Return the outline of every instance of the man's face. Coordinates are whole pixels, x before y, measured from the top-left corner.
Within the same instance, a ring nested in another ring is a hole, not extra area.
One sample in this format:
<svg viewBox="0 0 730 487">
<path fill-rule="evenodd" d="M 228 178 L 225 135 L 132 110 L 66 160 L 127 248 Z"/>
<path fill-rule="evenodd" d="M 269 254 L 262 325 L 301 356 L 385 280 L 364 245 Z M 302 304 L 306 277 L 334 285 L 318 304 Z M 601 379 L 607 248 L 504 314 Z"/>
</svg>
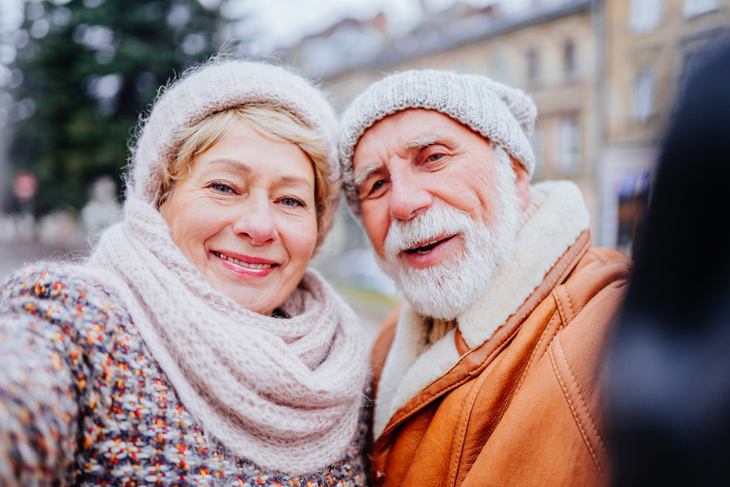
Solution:
<svg viewBox="0 0 730 487">
<path fill-rule="evenodd" d="M 412 303 L 419 293 L 436 287 L 454 296 L 444 296 L 444 302 L 456 300 L 470 280 L 490 282 L 497 267 L 510 257 L 520 211 L 529 203 L 529 185 L 526 171 L 517 162 L 510 168 L 509 157 L 500 149 L 499 156 L 484 138 L 444 114 L 425 109 L 409 109 L 384 118 L 366 131 L 356 147 L 353 162 L 365 228 L 384 269 L 394 278 Z M 432 316 L 450 319 L 463 310 L 464 305 L 429 307 L 426 303 L 418 310 Z M 472 290 L 472 294 L 485 290 L 481 288 Z"/>
</svg>

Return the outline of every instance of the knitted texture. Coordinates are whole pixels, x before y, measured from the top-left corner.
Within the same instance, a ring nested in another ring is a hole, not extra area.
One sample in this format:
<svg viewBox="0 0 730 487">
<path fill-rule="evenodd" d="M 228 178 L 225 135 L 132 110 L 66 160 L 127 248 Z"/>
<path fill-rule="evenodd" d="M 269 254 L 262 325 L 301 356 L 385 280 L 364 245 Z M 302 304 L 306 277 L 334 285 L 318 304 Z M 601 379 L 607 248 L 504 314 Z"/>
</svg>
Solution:
<svg viewBox="0 0 730 487">
<path fill-rule="evenodd" d="M 353 312 L 315 271 L 308 270 L 299 285 L 280 308 L 292 318 L 286 319 L 265 316 L 247 310 L 213 287 L 205 277 L 183 254 L 173 241 L 167 223 L 151 203 L 131 199 L 125 203 L 125 221 L 107 230 L 81 272 L 103 284 L 121 300 L 155 359 L 167 375 L 186 408 L 203 426 L 205 430 L 236 455 L 248 459 L 265 468 L 295 474 L 317 471 L 341 458 L 356 434 L 367 369 L 366 350 L 358 320 Z"/>
<path fill-rule="evenodd" d="M 161 190 L 164 177 L 162 168 L 180 149 L 180 135 L 184 129 L 192 127 L 214 113 L 251 103 L 272 103 L 292 113 L 308 126 L 323 133 L 329 146 L 326 168 L 326 176 L 332 191 L 327 200 L 327 217 L 319 231 L 317 245 L 321 244 L 333 221 L 340 198 L 339 185 L 341 173 L 337 153 L 337 120 L 333 110 L 321 91 L 304 79 L 282 67 L 262 63 L 233 61 L 213 63 L 192 69 L 179 80 L 166 88 L 158 98 L 149 117 L 141 122 L 141 135 L 132 149 L 132 169 L 129 173 L 127 197 L 133 197 L 149 203 L 155 202 Z"/>
<path fill-rule="evenodd" d="M 506 149 L 508 153 L 521 163 L 531 178 L 535 165 L 534 155 L 528 139 L 532 132 L 537 114 L 537 110 L 531 98 L 522 91 L 494 81 L 485 76 L 427 69 L 423 70 L 412 70 L 388 76 L 370 86 L 351 103 L 342 116 L 340 139 L 340 161 L 342 165 L 345 192 L 349 206 L 357 220 L 362 221 L 360 203 L 354 183 L 353 155 L 358 142 L 367 129 L 386 116 L 411 108 L 422 108 L 434 110 L 445 114 Z"/>
</svg>

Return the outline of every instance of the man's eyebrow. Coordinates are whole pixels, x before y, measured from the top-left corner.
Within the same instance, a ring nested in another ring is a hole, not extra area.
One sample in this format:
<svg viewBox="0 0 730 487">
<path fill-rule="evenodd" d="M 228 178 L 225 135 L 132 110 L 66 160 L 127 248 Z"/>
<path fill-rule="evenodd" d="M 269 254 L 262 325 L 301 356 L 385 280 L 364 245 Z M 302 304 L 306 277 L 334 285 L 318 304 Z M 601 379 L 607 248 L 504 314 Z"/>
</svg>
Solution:
<svg viewBox="0 0 730 487">
<path fill-rule="evenodd" d="M 416 138 L 412 140 L 405 146 L 406 150 L 420 149 L 441 142 L 446 142 L 451 141 L 451 137 L 445 132 L 438 131 L 432 134 Z"/>
<path fill-rule="evenodd" d="M 374 173 L 381 169 L 384 166 L 380 163 L 375 163 L 377 164 L 372 164 L 366 167 L 360 175 L 356 175 L 354 182 L 357 189 L 364 182 Z"/>
</svg>

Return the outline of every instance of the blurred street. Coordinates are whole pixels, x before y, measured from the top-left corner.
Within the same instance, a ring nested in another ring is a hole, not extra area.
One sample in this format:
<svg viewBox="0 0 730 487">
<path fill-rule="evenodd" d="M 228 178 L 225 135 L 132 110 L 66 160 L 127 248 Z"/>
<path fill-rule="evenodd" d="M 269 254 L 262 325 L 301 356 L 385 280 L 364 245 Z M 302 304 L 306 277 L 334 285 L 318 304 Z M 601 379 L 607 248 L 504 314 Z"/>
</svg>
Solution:
<svg viewBox="0 0 730 487">
<path fill-rule="evenodd" d="M 0 277 L 4 280 L 10 273 L 26 264 L 29 264 L 44 259 L 52 259 L 56 260 L 63 257 L 75 255 L 85 252 L 85 248 L 70 248 L 69 246 L 55 245 L 57 246 L 43 244 L 36 241 L 30 242 L 0 243 Z"/>
</svg>

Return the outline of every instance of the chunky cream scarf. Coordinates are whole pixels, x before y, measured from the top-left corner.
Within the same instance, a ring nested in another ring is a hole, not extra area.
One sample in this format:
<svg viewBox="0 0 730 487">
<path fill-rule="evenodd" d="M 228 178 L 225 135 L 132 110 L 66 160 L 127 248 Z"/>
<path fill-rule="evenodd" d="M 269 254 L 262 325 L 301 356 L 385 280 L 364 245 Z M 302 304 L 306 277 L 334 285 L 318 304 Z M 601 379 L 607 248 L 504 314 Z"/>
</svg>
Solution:
<svg viewBox="0 0 730 487">
<path fill-rule="evenodd" d="M 281 308 L 291 319 L 272 318 L 249 311 L 212 287 L 205 277 L 185 257 L 173 241 L 167 223 L 152 205 L 132 198 L 125 204 L 125 221 L 107 229 L 84 268 L 86 272 L 106 286 L 121 299 L 153 356 L 165 372 L 185 406 L 202 424 L 205 430 L 235 454 L 266 468 L 293 474 L 314 472 L 341 459 L 356 433 L 367 370 L 366 349 L 357 317 L 316 272 L 308 269 L 299 285 Z"/>
</svg>

